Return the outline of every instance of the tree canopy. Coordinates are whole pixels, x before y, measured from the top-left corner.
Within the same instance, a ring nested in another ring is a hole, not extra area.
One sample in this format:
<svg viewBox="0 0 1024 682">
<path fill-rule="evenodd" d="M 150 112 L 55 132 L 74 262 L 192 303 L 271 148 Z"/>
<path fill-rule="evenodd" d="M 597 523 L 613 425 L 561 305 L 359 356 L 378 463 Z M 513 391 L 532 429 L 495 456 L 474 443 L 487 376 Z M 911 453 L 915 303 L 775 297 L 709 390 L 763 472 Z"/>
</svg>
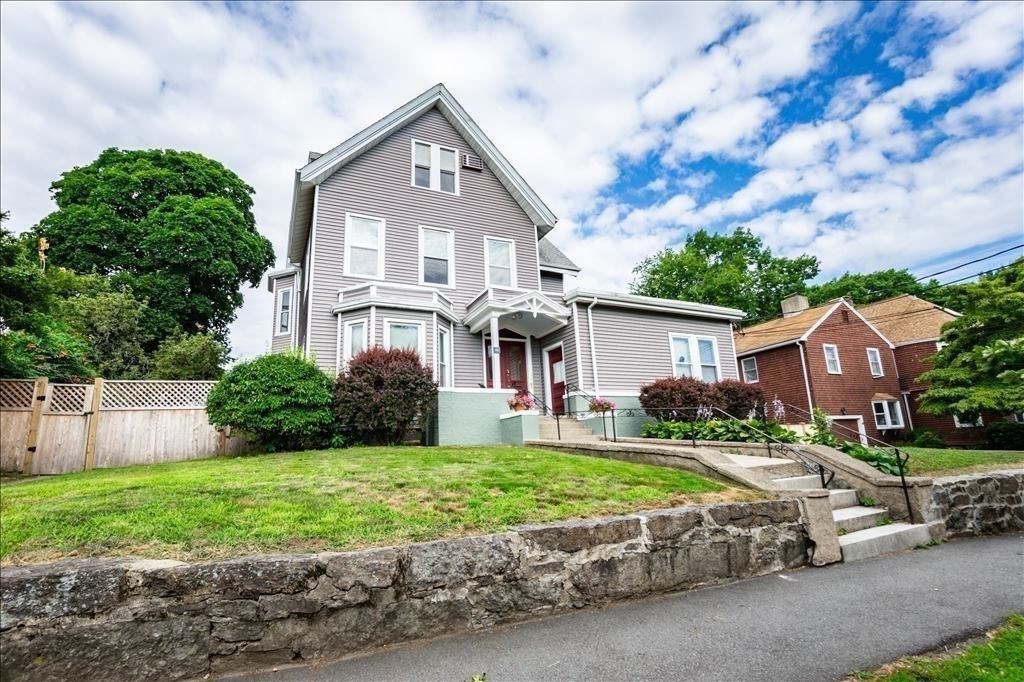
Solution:
<svg viewBox="0 0 1024 682">
<path fill-rule="evenodd" d="M 255 287 L 274 260 L 271 242 L 257 232 L 252 211 L 254 189 L 220 163 L 193 152 L 169 150 L 128 150 L 106 149 L 92 164 L 67 171 L 51 185 L 51 194 L 58 207 L 34 228 L 34 234 L 49 240 L 48 262 L 82 273 L 95 273 L 109 277 L 118 289 L 130 290 L 139 300 L 160 301 L 147 309 L 143 325 L 154 341 L 180 333 L 210 332 L 222 341 L 242 301 L 241 287 L 247 283 Z"/>
<path fill-rule="evenodd" d="M 921 408 L 924 412 L 972 417 L 984 410 L 1003 412 L 1024 412 L 1024 259 L 1019 259 L 1011 265 L 976 282 L 961 286 L 961 317 L 944 325 L 941 339 L 944 345 L 934 358 L 934 368 L 922 376 L 920 380 L 930 383 L 930 388 L 922 395 Z"/>
<path fill-rule="evenodd" d="M 887 269 L 868 273 L 847 273 L 818 285 L 812 285 L 807 288 L 806 294 L 811 305 L 816 305 L 844 297 L 849 297 L 856 304 L 866 304 L 904 294 L 926 296 L 939 284 L 934 280 L 920 282 L 908 269 Z"/>
<path fill-rule="evenodd" d="M 642 261 L 634 270 L 636 278 L 631 285 L 631 291 L 636 294 L 732 307 L 745 311 L 753 319 L 767 319 L 778 315 L 780 300 L 790 294 L 803 292 L 806 288 L 805 281 L 819 273 L 817 257 L 805 255 L 794 258 L 775 256 L 760 238 L 745 228 L 738 228 L 731 234 L 714 234 L 702 229 L 688 236 L 684 245 L 678 249 L 666 249 Z"/>
</svg>

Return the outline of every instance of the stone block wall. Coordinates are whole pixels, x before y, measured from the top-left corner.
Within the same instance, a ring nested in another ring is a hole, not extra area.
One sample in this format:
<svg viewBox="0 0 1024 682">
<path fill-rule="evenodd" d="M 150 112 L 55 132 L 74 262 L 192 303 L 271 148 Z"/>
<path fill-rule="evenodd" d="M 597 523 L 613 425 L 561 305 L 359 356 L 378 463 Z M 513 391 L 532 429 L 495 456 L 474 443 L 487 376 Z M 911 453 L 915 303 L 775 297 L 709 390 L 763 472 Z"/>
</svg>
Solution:
<svg viewBox="0 0 1024 682">
<path fill-rule="evenodd" d="M 928 513 L 928 520 L 936 525 L 941 524 L 947 536 L 961 536 L 1024 531 L 1024 469 L 1014 471 L 988 472 L 965 476 L 938 478 L 933 481 L 931 503 Z"/>
<path fill-rule="evenodd" d="M 749 503 L 686 507 L 627 516 L 519 528 L 511 532 L 344 553 L 255 557 L 193 565 L 172 561 L 81 560 L 3 569 L 0 628 L 5 680 L 56 679 L 154 680 L 195 678 L 214 673 L 341 656 L 388 644 L 481 627 L 547 613 L 739 579 L 807 564 L 812 549 L 800 500 L 777 500 Z"/>
</svg>

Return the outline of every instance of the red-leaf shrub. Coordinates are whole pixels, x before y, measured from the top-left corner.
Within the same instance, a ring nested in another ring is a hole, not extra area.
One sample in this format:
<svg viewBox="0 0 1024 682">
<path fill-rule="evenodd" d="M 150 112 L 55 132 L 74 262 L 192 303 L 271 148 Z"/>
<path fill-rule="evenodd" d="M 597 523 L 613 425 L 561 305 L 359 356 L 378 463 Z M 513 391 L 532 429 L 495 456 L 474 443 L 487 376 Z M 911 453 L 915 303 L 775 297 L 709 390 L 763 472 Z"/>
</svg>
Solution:
<svg viewBox="0 0 1024 682">
<path fill-rule="evenodd" d="M 347 368 L 339 374 L 334 391 L 334 410 L 341 430 L 349 438 L 367 444 L 391 444 L 400 442 L 412 422 L 433 405 L 437 391 L 430 369 L 422 365 L 418 354 L 411 350 L 374 347 L 361 352 L 351 359 Z"/>
<path fill-rule="evenodd" d="M 674 408 L 696 408 L 702 406 L 717 406 L 720 399 L 715 386 L 698 379 L 686 376 L 658 379 L 651 383 L 641 386 L 639 401 L 645 409 L 650 410 L 649 414 L 659 420 L 670 420 L 687 421 L 695 419 L 697 415 L 695 410 L 681 411 L 677 414 L 669 411 Z"/>
<path fill-rule="evenodd" d="M 715 406 L 738 419 L 746 419 L 751 411 L 757 406 L 765 404 L 763 392 L 759 386 L 732 379 L 724 379 L 713 385 L 718 394 L 718 401 Z"/>
</svg>

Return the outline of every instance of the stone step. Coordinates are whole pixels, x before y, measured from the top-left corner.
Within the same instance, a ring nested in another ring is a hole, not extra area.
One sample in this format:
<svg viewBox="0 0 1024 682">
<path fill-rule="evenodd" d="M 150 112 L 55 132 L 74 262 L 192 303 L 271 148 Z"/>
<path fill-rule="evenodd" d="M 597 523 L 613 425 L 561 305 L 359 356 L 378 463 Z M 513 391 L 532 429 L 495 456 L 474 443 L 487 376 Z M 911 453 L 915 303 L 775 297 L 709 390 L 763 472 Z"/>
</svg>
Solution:
<svg viewBox="0 0 1024 682">
<path fill-rule="evenodd" d="M 830 493 L 830 502 L 833 509 L 834 510 L 856 506 L 858 503 L 858 498 L 857 491 L 853 489 L 833 489 L 829 491 Z"/>
<path fill-rule="evenodd" d="M 833 510 L 833 517 L 836 529 L 850 533 L 878 526 L 881 521 L 889 516 L 887 508 L 878 508 L 859 506 L 853 506 Z"/>
<path fill-rule="evenodd" d="M 790 460 L 778 459 L 770 464 L 760 464 L 748 467 L 761 473 L 771 479 L 798 477 L 805 475 L 807 473 L 801 464 Z M 820 479 L 818 483 L 815 487 L 820 487 Z M 764 458 L 755 458 L 758 459 L 766 459 Z"/>
<path fill-rule="evenodd" d="M 818 489 L 822 488 L 820 476 L 816 475 L 802 475 L 773 479 L 773 485 L 781 489 Z"/>
<path fill-rule="evenodd" d="M 931 536 L 926 524 L 895 523 L 887 525 L 877 526 L 839 536 L 839 541 L 844 562 L 856 561 L 923 545 L 931 542 Z"/>
</svg>

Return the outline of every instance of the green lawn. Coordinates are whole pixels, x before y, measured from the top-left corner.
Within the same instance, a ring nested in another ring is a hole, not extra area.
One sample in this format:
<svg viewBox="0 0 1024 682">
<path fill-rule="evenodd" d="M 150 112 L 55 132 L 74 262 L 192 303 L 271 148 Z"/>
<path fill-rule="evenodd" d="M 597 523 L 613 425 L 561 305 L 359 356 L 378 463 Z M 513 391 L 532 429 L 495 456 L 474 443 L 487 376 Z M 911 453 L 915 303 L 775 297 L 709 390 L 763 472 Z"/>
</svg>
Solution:
<svg viewBox="0 0 1024 682">
<path fill-rule="evenodd" d="M 972 645 L 955 656 L 941 658 L 911 657 L 898 661 L 872 673 L 859 673 L 853 678 L 870 682 L 978 682 L 1024 680 L 1024 617 L 1015 614 L 1009 618 L 1004 626 L 989 635 L 986 642 Z"/>
<path fill-rule="evenodd" d="M 750 498 L 754 495 L 683 471 L 533 449 L 508 447 L 362 448 L 226 458 L 101 470 L 3 484 L 0 499 L 0 558 L 5 564 L 48 560 L 69 556 L 125 555 L 193 559 L 273 551 L 340 550 L 502 530 L 519 524 L 604 515 L 704 501 Z"/>
<path fill-rule="evenodd" d="M 932 476 L 944 473 L 990 470 L 1004 468 L 1017 468 L 1024 467 L 1024 452 L 1018 451 L 937 449 L 900 446 L 900 450 L 910 453 L 909 466 L 912 474 Z"/>
</svg>

